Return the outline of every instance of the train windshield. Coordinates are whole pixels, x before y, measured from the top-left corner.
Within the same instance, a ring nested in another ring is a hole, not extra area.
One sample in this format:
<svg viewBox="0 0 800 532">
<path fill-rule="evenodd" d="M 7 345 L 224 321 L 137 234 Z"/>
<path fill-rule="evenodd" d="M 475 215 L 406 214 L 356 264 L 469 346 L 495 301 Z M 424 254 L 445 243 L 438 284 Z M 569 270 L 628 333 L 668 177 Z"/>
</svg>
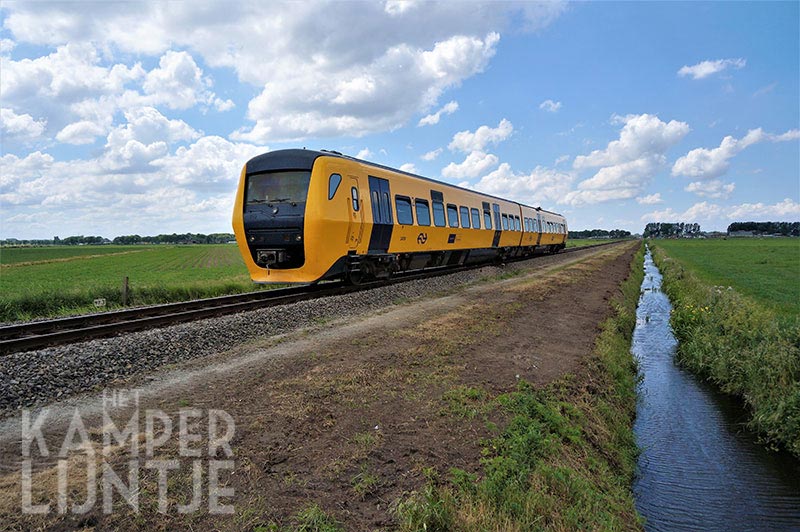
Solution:
<svg viewBox="0 0 800 532">
<path fill-rule="evenodd" d="M 286 202 L 293 203 L 305 202 L 307 198 L 311 171 L 278 171 L 268 173 L 249 175 L 247 179 L 246 197 L 245 202 L 249 204 Z"/>
</svg>

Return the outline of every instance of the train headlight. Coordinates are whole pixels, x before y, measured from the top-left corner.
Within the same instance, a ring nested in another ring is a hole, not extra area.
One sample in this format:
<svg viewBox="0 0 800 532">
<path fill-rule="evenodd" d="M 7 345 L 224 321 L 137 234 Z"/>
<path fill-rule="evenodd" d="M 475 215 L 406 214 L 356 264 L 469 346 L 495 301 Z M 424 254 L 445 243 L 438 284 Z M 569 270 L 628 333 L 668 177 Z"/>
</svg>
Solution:
<svg viewBox="0 0 800 532">
<path fill-rule="evenodd" d="M 301 234 L 297 234 L 295 238 L 296 241 L 300 242 L 302 240 L 302 236 Z"/>
<path fill-rule="evenodd" d="M 252 236 L 252 235 L 248 237 L 249 242 L 255 242 L 255 236 Z"/>
</svg>

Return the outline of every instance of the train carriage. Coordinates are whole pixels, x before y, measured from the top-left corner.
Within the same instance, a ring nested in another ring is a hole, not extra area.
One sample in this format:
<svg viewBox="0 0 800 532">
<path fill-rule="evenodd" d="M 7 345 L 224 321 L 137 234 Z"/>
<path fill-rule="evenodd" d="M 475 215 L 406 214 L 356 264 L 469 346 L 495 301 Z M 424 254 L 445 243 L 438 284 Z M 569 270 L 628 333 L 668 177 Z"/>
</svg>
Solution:
<svg viewBox="0 0 800 532">
<path fill-rule="evenodd" d="M 342 278 L 357 282 L 365 278 L 386 277 L 395 272 L 531 255 L 538 251 L 554 252 L 564 247 L 567 234 L 565 218 L 557 214 L 331 152 L 293 149 L 266 153 L 249 160 L 242 170 L 233 216 L 233 225 L 239 247 L 254 282 L 270 283 L 313 282 L 323 279 Z"/>
</svg>

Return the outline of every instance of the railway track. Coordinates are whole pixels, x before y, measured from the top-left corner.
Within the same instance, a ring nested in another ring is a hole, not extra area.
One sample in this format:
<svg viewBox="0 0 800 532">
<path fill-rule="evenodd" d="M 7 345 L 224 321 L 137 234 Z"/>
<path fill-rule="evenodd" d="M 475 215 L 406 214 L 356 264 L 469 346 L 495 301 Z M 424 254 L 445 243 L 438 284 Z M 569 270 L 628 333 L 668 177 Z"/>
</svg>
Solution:
<svg viewBox="0 0 800 532">
<path fill-rule="evenodd" d="M 391 278 L 353 286 L 340 282 L 323 283 L 312 285 L 306 285 L 167 304 L 11 325 L 0 327 L 0 355 L 83 341 L 125 333 L 273 306 L 283 305 L 300 301 L 356 292 L 427 277 L 450 274 L 485 266 L 485 263 L 467 266 L 434 268 L 397 275 Z M 560 254 L 568 253 L 610 245 L 616 242 L 564 249 Z"/>
</svg>

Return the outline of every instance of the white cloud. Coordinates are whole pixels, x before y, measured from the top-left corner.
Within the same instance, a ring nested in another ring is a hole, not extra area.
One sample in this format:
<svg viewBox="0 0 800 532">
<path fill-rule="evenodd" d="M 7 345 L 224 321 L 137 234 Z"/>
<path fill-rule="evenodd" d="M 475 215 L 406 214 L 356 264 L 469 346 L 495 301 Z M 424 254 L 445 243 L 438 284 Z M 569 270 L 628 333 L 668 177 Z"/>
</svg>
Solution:
<svg viewBox="0 0 800 532">
<path fill-rule="evenodd" d="M 683 66 L 677 73 L 681 77 L 691 76 L 694 80 L 702 79 L 723 71 L 729 68 L 740 69 L 746 65 L 746 60 L 742 58 L 734 59 L 706 60 L 691 66 Z"/>
<path fill-rule="evenodd" d="M 727 199 L 735 189 L 735 183 L 724 183 L 719 180 L 712 180 L 710 181 L 699 181 L 688 184 L 684 189 L 685 191 L 693 193 L 701 197 L 706 197 L 714 199 Z"/>
<path fill-rule="evenodd" d="M 247 160 L 267 150 L 267 147 L 260 147 L 248 144 L 233 143 L 217 136 L 204 136 L 188 147 L 181 146 L 173 154 L 154 161 L 152 165 L 162 170 L 162 175 L 168 175 L 171 183 L 194 190 L 210 190 L 220 192 L 234 190 L 242 167 Z"/>
<path fill-rule="evenodd" d="M 605 150 L 594 150 L 589 155 L 575 157 L 574 168 L 579 169 L 591 167 L 609 166 L 631 161 L 649 154 L 662 154 L 668 149 L 682 140 L 690 130 L 687 123 L 674 120 L 666 123 L 661 120 L 656 115 L 642 114 L 641 115 L 615 116 L 613 122 L 624 123 L 618 140 L 610 142 Z"/>
<path fill-rule="evenodd" d="M 671 208 L 653 211 L 642 216 L 640 220 L 651 222 L 677 222 L 692 223 L 717 218 L 722 214 L 722 210 L 718 205 L 709 203 L 704 201 L 693 205 L 684 212 L 680 213 Z"/>
<path fill-rule="evenodd" d="M 135 233 L 153 234 L 166 231 L 211 232 L 230 229 L 230 213 L 233 205 L 236 183 L 242 166 L 249 158 L 266 151 L 266 147 L 234 143 L 219 137 L 200 137 L 192 145 L 178 147 L 173 153 L 152 148 L 167 141 L 144 143 L 128 142 L 116 151 L 132 153 L 137 147 L 147 152 L 147 164 L 130 166 L 121 171 L 115 168 L 108 169 L 104 158 L 88 161 L 76 160 L 56 162 L 51 155 L 34 152 L 22 158 L 10 154 L 0 158 L 0 202 L 6 206 L 3 220 L 5 233 L 22 237 L 31 229 L 46 236 L 89 233 L 110 236 Z M 141 127 L 134 126 L 127 132 L 141 134 Z M 25 221 L 26 215 L 34 215 L 35 224 Z M 170 133 L 162 132 L 161 137 L 169 137 Z"/>
<path fill-rule="evenodd" d="M 722 175 L 729 169 L 730 159 L 751 145 L 767 140 L 774 142 L 781 142 L 794 140 L 800 138 L 800 130 L 791 130 L 779 135 L 765 133 L 760 127 L 749 131 L 742 139 L 736 139 L 731 136 L 724 137 L 719 147 L 711 149 L 703 148 L 697 148 L 690 151 L 675 162 L 672 169 L 672 175 L 677 176 L 681 175 L 701 179 L 712 179 Z"/>
<path fill-rule="evenodd" d="M 421 3 L 416 0 L 387 0 L 385 3 L 384 8 L 387 13 L 393 16 L 399 16 L 417 7 Z"/>
<path fill-rule="evenodd" d="M 539 108 L 548 112 L 554 113 L 558 111 L 562 107 L 562 103 L 559 101 L 555 102 L 551 99 L 547 99 L 540 104 Z"/>
<path fill-rule="evenodd" d="M 443 151 L 442 147 L 434 150 L 427 152 L 421 156 L 421 160 L 422 159 L 426 161 L 432 161 L 436 159 Z"/>
<path fill-rule="evenodd" d="M 35 139 L 41 136 L 45 128 L 46 119 L 36 120 L 29 114 L 16 114 L 12 109 L 4 108 L 0 108 L 0 130 L 4 136 L 4 140 L 12 139 L 29 140 Z"/>
<path fill-rule="evenodd" d="M 357 160 L 358 159 L 363 159 L 365 160 L 371 158 L 373 154 L 369 149 L 370 148 L 363 148 L 363 149 L 359 151 L 356 155 Z"/>
<path fill-rule="evenodd" d="M 185 51 L 177 52 L 169 50 L 160 58 L 158 67 L 147 73 L 142 85 L 144 96 L 137 98 L 139 104 L 156 105 L 162 104 L 171 109 L 188 109 L 199 103 L 214 105 L 219 109 L 227 110 L 233 107 L 233 102 L 229 100 L 223 101 L 208 89 L 211 83 L 203 78 L 203 73 L 191 55 Z"/>
<path fill-rule="evenodd" d="M 107 52 L 152 56 L 183 49 L 213 68 L 231 68 L 242 81 L 262 90 L 247 106 L 253 125 L 236 131 L 236 139 L 297 139 L 310 136 L 357 135 L 392 129 L 406 123 L 411 117 L 436 105 L 443 92 L 484 69 L 495 52 L 501 30 L 520 21 L 527 30 L 538 30 L 555 20 L 565 9 L 564 2 L 520 3 L 473 2 L 466 14 L 461 3 L 424 3 L 410 1 L 370 2 L 230 2 L 210 0 L 200 8 L 179 2 L 146 2 L 131 4 L 123 11 L 113 4 L 100 4 L 87 11 L 72 3 L 17 3 L 6 6 L 4 27 L 15 39 L 38 45 L 58 46 L 68 42 L 92 42 Z M 170 100 L 170 105 L 183 105 L 183 90 Z M 212 102 L 220 110 L 230 106 L 230 99 Z M 347 28 L 347 31 L 333 31 L 329 28 Z M 194 83 L 195 77 L 181 78 Z M 75 119 L 57 124 L 62 127 Z M 157 105 L 146 101 L 138 104 Z"/>
<path fill-rule="evenodd" d="M 769 135 L 768 138 L 773 142 L 782 142 L 800 139 L 800 130 L 794 129 L 779 135 Z"/>
<path fill-rule="evenodd" d="M 786 197 L 784 200 L 771 205 L 762 203 L 747 203 L 725 207 L 705 201 L 695 204 L 682 212 L 678 212 L 671 208 L 651 212 L 642 216 L 640 220 L 652 222 L 658 221 L 665 222 L 697 222 L 705 220 L 718 221 L 724 220 L 731 221 L 796 221 L 800 213 L 800 203 Z"/>
<path fill-rule="evenodd" d="M 167 51 L 159 60 L 159 66 L 148 72 L 138 62 L 130 66 L 121 63 L 109 64 L 92 44 L 79 42 L 59 46 L 52 54 L 32 59 L 4 60 L 0 86 L 4 101 L 11 105 L 48 118 L 46 134 L 61 142 L 73 144 L 87 144 L 110 131 L 118 111 L 147 106 L 157 106 L 172 109 L 186 109 L 199 105 L 201 110 L 211 107 L 221 110 L 228 110 L 234 107 L 234 101 L 220 99 L 210 89 L 211 84 L 188 52 Z"/>
<path fill-rule="evenodd" d="M 554 163 L 557 166 L 569 160 L 570 156 L 568 155 L 564 155 L 557 157 Z"/>
<path fill-rule="evenodd" d="M 690 129 L 687 123 L 673 120 L 666 124 L 655 115 L 644 114 L 613 117 L 615 122 L 624 124 L 618 140 L 610 141 L 605 150 L 594 150 L 589 155 L 576 157 L 573 166 L 577 170 L 595 167 L 601 167 L 593 176 L 580 182 L 575 190 L 568 193 L 562 201 L 573 206 L 598 203 L 618 199 L 630 199 L 639 195 L 656 174 L 666 163 L 666 151 L 683 139 Z"/>
<path fill-rule="evenodd" d="M 761 88 L 760 88 L 755 91 L 752 96 L 756 98 L 763 96 L 772 92 L 778 86 L 778 82 L 774 82 Z"/>
<path fill-rule="evenodd" d="M 513 132 L 513 126 L 511 122 L 503 118 L 495 129 L 485 125 L 479 127 L 474 132 L 466 131 L 462 131 L 455 134 L 449 146 L 449 150 L 465 152 L 482 151 L 490 144 L 495 145 L 509 137 Z"/>
<path fill-rule="evenodd" d="M 16 47 L 16 42 L 10 39 L 4 38 L 0 38 L 0 56 L 5 56 L 9 55 L 12 50 Z"/>
<path fill-rule="evenodd" d="M 405 43 L 391 47 L 366 65 L 356 65 L 336 71 L 321 69 L 300 69 L 292 64 L 292 74 L 265 82 L 263 92 L 249 102 L 247 116 L 256 123 L 251 129 L 243 128 L 233 133 L 231 138 L 243 140 L 293 140 L 311 136 L 360 135 L 400 127 L 415 113 L 435 103 L 443 92 L 484 69 L 494 52 L 500 35 L 492 32 L 483 38 L 455 36 L 436 43 L 429 49 L 413 48 Z"/>
<path fill-rule="evenodd" d="M 444 114 L 451 114 L 458 110 L 459 106 L 456 101 L 450 101 L 441 108 L 436 112 L 432 114 L 427 115 L 418 121 L 418 126 L 433 125 L 438 124 L 440 117 Z"/>
<path fill-rule="evenodd" d="M 405 163 L 399 167 L 399 169 L 405 172 L 413 173 L 417 173 L 417 169 L 413 163 Z"/>
<path fill-rule="evenodd" d="M 653 194 L 636 198 L 637 203 L 644 205 L 653 205 L 663 203 L 663 200 L 660 193 L 655 193 Z"/>
<path fill-rule="evenodd" d="M 499 161 L 497 156 L 479 151 L 472 151 L 466 156 L 465 160 L 460 163 L 450 163 L 441 171 L 442 177 L 454 179 L 474 178 L 486 172 L 497 165 Z"/>
<path fill-rule="evenodd" d="M 144 171 L 154 159 L 167 155 L 170 145 L 177 142 L 194 140 L 200 137 L 200 133 L 181 120 L 167 118 L 154 108 L 149 106 L 125 112 L 126 124 L 116 127 L 108 134 L 104 155 L 100 160 L 103 167 L 108 171 L 123 172 Z"/>
<path fill-rule="evenodd" d="M 76 145 L 87 144 L 93 143 L 97 137 L 106 133 L 106 129 L 103 125 L 93 121 L 87 120 L 82 120 L 69 124 L 56 134 L 56 139 L 60 142 Z"/>
<path fill-rule="evenodd" d="M 770 205 L 762 203 L 747 203 L 731 207 L 726 214 L 728 218 L 740 221 L 796 221 L 800 215 L 800 203 L 786 197 L 783 201 Z"/>
<path fill-rule="evenodd" d="M 531 172 L 527 174 L 514 172 L 508 163 L 502 163 L 497 169 L 481 178 L 479 182 L 472 187 L 476 190 L 536 206 L 546 203 L 556 203 L 567 193 L 573 180 L 573 175 L 552 169 L 538 166 Z"/>
</svg>

